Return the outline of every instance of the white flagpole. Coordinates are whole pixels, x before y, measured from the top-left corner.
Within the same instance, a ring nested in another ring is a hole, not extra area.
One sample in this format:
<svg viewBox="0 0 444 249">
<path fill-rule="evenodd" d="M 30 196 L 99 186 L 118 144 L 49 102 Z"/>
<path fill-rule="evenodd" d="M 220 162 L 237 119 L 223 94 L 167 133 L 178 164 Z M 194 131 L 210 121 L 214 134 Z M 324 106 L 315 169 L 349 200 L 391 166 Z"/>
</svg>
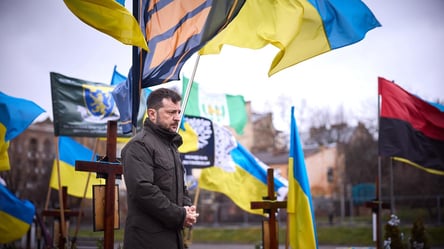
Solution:
<svg viewBox="0 0 444 249">
<path fill-rule="evenodd" d="M 185 110 L 188 100 L 191 89 L 197 69 L 200 57 L 200 56 L 198 53 L 197 56 L 193 70 L 192 74 L 187 86 L 186 91 L 184 94 L 184 95 L 181 108 L 180 118 L 180 122 L 182 122 L 182 120 Z M 179 130 L 181 125 L 179 125 L 176 131 L 177 133 Z"/>
</svg>

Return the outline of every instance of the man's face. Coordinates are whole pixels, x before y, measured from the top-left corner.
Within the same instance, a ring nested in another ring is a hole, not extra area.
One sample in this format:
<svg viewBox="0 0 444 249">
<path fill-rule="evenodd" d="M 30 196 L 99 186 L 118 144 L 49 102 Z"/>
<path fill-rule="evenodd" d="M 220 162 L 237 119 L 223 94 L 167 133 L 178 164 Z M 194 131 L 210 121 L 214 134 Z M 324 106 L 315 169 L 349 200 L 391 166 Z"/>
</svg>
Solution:
<svg viewBox="0 0 444 249">
<path fill-rule="evenodd" d="M 159 110 L 149 109 L 149 113 L 151 121 L 156 124 L 170 131 L 175 132 L 176 132 L 179 125 L 180 119 L 180 113 L 181 111 L 180 106 L 180 102 L 174 103 L 169 99 L 163 99 L 162 104 L 163 102 L 163 107 L 159 108 Z"/>
</svg>

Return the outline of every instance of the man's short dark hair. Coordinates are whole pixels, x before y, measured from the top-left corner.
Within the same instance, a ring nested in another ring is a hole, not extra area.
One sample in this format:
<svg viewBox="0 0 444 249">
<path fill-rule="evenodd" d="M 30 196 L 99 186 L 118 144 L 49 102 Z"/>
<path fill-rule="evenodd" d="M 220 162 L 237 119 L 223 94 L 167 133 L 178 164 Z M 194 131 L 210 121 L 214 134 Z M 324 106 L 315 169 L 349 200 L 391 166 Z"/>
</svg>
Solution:
<svg viewBox="0 0 444 249">
<path fill-rule="evenodd" d="M 166 99 L 170 99 L 174 104 L 182 100 L 181 95 L 179 95 L 176 91 L 166 88 L 158 88 L 150 93 L 147 100 L 147 109 L 153 109 L 157 110 L 163 106 L 162 100 L 166 98 Z"/>
</svg>

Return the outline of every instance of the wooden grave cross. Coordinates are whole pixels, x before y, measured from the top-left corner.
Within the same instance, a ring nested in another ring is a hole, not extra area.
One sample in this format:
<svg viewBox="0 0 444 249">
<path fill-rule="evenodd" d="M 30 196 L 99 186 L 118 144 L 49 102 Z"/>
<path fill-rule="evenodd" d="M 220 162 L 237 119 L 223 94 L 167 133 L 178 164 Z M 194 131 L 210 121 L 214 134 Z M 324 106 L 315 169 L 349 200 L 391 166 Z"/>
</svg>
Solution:
<svg viewBox="0 0 444 249">
<path fill-rule="evenodd" d="M 276 198 L 274 190 L 274 179 L 273 168 L 269 168 L 267 171 L 267 189 L 268 195 L 265 197 L 263 197 L 264 201 L 254 201 L 250 204 L 251 209 L 263 209 L 265 213 L 268 213 L 268 233 L 263 231 L 264 249 L 278 249 L 278 232 L 277 227 L 278 229 L 276 218 L 276 213 L 279 208 L 287 208 L 287 201 L 276 201 Z M 268 248 L 267 247 L 267 238 L 269 243 Z"/>
<path fill-rule="evenodd" d="M 107 134 L 106 157 L 100 161 L 95 162 L 85 161 L 76 161 L 75 167 L 76 171 L 81 171 L 96 172 L 99 177 L 106 179 L 105 192 L 104 224 L 104 249 L 114 249 L 114 242 L 115 206 L 115 184 L 116 178 L 121 176 L 123 172 L 123 167 L 117 159 L 116 157 L 117 125 L 117 121 L 108 121 L 107 126 Z"/>
<path fill-rule="evenodd" d="M 54 242 L 57 235 L 58 248 L 65 248 L 66 241 L 66 237 L 65 236 L 62 232 L 63 231 L 62 226 L 66 226 L 68 221 L 64 220 L 64 223 L 66 224 L 62 224 L 62 221 L 61 216 L 63 211 L 63 216 L 67 218 L 68 219 L 71 217 L 75 217 L 79 215 L 79 211 L 73 210 L 67 208 L 68 199 L 67 188 L 66 186 L 62 186 L 62 203 L 61 207 L 63 207 L 63 210 L 59 209 L 47 209 L 42 211 L 42 216 L 54 217 L 54 219 L 58 221 L 59 224 L 58 227 L 54 227 L 53 240 L 54 240 Z M 47 245 L 45 246 L 49 246 L 51 245 Z M 50 242 L 53 243 L 53 241 Z"/>
</svg>

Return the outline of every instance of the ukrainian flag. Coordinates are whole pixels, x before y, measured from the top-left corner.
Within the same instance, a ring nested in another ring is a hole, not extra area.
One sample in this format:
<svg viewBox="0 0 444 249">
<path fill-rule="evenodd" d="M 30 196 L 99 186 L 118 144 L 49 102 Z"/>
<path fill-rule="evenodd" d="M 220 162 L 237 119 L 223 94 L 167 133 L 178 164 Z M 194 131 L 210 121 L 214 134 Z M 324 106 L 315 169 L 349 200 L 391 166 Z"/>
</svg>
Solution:
<svg viewBox="0 0 444 249">
<path fill-rule="evenodd" d="M 317 239 L 315 219 L 309 182 L 305 164 L 303 152 L 294 115 L 294 106 L 291 109 L 291 124 L 289 161 L 288 174 L 288 190 L 287 205 L 289 244 L 291 249 L 298 249 L 317 248 Z"/>
<path fill-rule="evenodd" d="M 5 171 L 10 170 L 9 156 L 8 155 L 9 142 L 20 134 L 29 127 L 36 117 L 37 118 L 41 113 L 45 112 L 42 108 L 33 102 L 25 99 L 12 97 L 0 92 L 0 171 Z"/>
<path fill-rule="evenodd" d="M 276 55 L 272 63 L 268 74 L 270 76 L 282 70 L 305 60 L 329 51 L 355 43 L 363 39 L 368 31 L 381 25 L 366 5 L 359 0 L 256 0 L 246 2 L 236 17 L 231 23 L 200 50 L 200 54 L 214 54 L 220 52 L 224 44 L 245 48 L 258 49 L 262 48 L 269 44 L 274 46 L 280 50 Z"/>
<path fill-rule="evenodd" d="M 234 140 L 234 147 L 229 153 L 228 158 L 219 158 L 222 156 L 220 150 L 216 148 L 216 162 L 222 162 L 228 164 L 223 166 L 219 165 L 202 169 L 199 181 L 199 186 L 204 189 L 219 192 L 226 195 L 239 207 L 245 211 L 255 214 L 263 215 L 263 210 L 250 208 L 252 201 L 258 201 L 263 200 L 263 197 L 267 196 L 267 172 L 268 166 L 262 162 L 253 155 L 245 148 Z M 287 181 L 283 178 L 276 174 L 274 178 L 274 189 L 278 194 L 278 199 L 282 199 L 287 193 Z M 226 148 L 231 146 L 223 143 L 230 140 L 229 138 L 215 137 L 215 141 L 222 145 L 221 147 Z M 216 136 L 226 135 L 231 132 L 215 132 Z M 223 127 L 219 127 L 213 122 L 214 129 L 226 129 Z"/>
<path fill-rule="evenodd" d="M 93 158 L 93 152 L 73 139 L 68 137 L 60 136 L 58 140 L 59 144 L 59 153 L 60 175 L 61 186 L 67 186 L 68 194 L 76 197 L 83 198 L 85 188 L 87 188 L 86 198 L 92 199 L 92 185 L 103 184 L 106 182 L 96 178 L 96 173 L 90 173 L 92 174 L 89 180 L 88 186 L 86 186 L 89 172 L 75 171 L 75 161 L 91 161 Z M 50 180 L 50 187 L 54 189 L 58 189 L 57 159 L 54 160 L 53 168 Z"/>
<path fill-rule="evenodd" d="M 8 243 L 16 240 L 21 238 L 29 229 L 32 223 L 35 212 L 35 208 L 33 204 L 26 200 L 23 201 L 18 199 L 15 195 L 8 190 L 4 185 L 0 184 L 0 244 Z"/>
<path fill-rule="evenodd" d="M 103 0 L 99 1 L 89 0 L 64 0 L 65 4 L 72 12 L 76 16 L 85 23 L 94 28 L 108 35 L 125 44 L 139 47 L 148 50 L 146 41 L 137 21 L 131 13 L 123 6 L 114 0 Z"/>
</svg>

